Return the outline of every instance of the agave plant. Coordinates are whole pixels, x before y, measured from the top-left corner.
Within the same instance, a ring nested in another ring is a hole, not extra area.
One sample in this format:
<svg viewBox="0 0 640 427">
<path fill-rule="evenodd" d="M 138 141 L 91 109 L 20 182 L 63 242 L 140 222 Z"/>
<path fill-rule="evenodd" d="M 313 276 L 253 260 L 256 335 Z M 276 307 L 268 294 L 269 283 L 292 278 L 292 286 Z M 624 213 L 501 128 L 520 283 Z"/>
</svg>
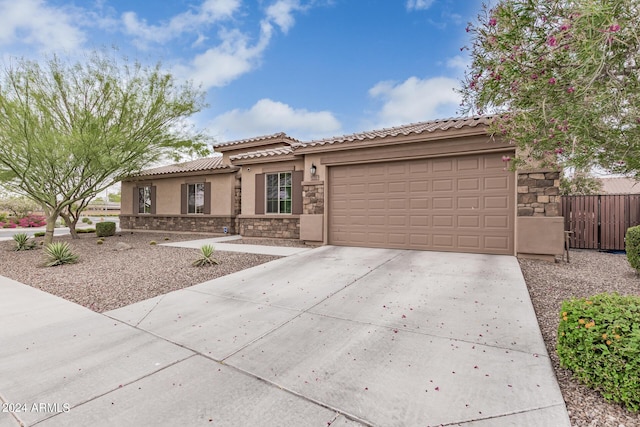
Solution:
<svg viewBox="0 0 640 427">
<path fill-rule="evenodd" d="M 67 242 L 55 242 L 46 246 L 44 250 L 46 257 L 47 257 L 45 265 L 49 267 L 66 264 L 71 264 L 77 262 L 78 256 L 73 253 Z"/>
<path fill-rule="evenodd" d="M 36 243 L 32 240 L 30 238 L 26 233 L 18 233 L 13 236 L 13 240 L 15 241 L 15 245 L 14 249 L 15 251 L 30 250 L 36 248 Z"/>
<path fill-rule="evenodd" d="M 203 245 L 200 249 L 200 257 L 193 262 L 192 265 L 200 267 L 219 264 L 219 261 L 212 257 L 214 252 L 214 245 Z"/>
</svg>

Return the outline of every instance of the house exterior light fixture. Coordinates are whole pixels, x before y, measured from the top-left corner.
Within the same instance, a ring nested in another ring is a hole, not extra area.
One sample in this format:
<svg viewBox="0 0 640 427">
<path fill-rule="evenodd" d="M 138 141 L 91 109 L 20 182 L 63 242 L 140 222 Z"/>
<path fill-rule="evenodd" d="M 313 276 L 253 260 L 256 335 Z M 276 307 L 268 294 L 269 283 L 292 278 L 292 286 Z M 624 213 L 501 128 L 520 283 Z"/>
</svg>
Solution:
<svg viewBox="0 0 640 427">
<path fill-rule="evenodd" d="M 315 165 L 316 164 L 312 164 L 310 170 L 311 175 L 314 176 L 316 175 L 317 169 Z"/>
</svg>

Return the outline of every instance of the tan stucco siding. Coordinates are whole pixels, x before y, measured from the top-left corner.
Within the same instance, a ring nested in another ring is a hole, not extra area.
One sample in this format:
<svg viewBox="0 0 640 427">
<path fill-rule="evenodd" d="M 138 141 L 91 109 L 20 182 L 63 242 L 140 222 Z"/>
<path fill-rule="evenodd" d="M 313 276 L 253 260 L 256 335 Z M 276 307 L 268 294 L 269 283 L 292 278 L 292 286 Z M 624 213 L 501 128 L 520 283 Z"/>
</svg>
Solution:
<svg viewBox="0 0 640 427">
<path fill-rule="evenodd" d="M 147 179 L 139 183 L 135 182 L 122 182 L 122 214 L 128 214 L 133 213 L 133 189 L 137 184 L 152 185 L 156 187 L 156 215 L 180 215 L 181 211 L 181 185 L 187 183 L 211 182 L 211 215 L 233 215 L 233 209 L 235 176 L 232 172 L 227 174 L 214 174 L 198 176 L 162 178 Z"/>
<path fill-rule="evenodd" d="M 300 160 L 259 164 L 253 164 L 242 166 L 242 198 L 241 215 L 255 215 L 255 175 L 265 173 L 285 172 L 297 170 L 302 170 L 305 166 L 304 160 Z M 309 172 L 305 171 L 305 178 Z"/>
</svg>

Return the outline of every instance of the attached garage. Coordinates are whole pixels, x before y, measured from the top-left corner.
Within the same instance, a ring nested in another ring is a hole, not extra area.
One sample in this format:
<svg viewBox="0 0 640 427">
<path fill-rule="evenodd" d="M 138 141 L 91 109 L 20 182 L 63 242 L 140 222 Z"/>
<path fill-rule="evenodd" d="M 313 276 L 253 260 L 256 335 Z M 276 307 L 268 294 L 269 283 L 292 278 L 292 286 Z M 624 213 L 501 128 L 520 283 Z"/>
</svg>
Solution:
<svg viewBox="0 0 640 427">
<path fill-rule="evenodd" d="M 329 244 L 341 245 L 501 254 L 514 254 L 514 214 L 515 182 L 514 173 L 506 171 L 501 153 L 485 154 L 431 158 L 337 166 L 329 167 L 328 215 Z"/>
</svg>

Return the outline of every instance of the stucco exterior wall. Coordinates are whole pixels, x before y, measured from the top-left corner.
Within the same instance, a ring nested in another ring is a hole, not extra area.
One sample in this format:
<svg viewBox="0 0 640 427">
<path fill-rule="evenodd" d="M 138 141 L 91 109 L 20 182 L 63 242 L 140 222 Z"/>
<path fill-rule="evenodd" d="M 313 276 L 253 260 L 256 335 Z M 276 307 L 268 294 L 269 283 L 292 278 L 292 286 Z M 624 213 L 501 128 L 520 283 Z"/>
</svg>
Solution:
<svg viewBox="0 0 640 427">
<path fill-rule="evenodd" d="M 301 158 L 300 160 L 292 160 L 281 162 L 277 162 L 257 164 L 247 164 L 242 166 L 241 177 L 242 175 L 241 190 L 242 197 L 241 208 L 241 215 L 255 215 L 255 177 L 257 174 L 268 173 L 285 172 L 297 170 L 301 170 L 304 166 L 304 162 Z"/>
</svg>

